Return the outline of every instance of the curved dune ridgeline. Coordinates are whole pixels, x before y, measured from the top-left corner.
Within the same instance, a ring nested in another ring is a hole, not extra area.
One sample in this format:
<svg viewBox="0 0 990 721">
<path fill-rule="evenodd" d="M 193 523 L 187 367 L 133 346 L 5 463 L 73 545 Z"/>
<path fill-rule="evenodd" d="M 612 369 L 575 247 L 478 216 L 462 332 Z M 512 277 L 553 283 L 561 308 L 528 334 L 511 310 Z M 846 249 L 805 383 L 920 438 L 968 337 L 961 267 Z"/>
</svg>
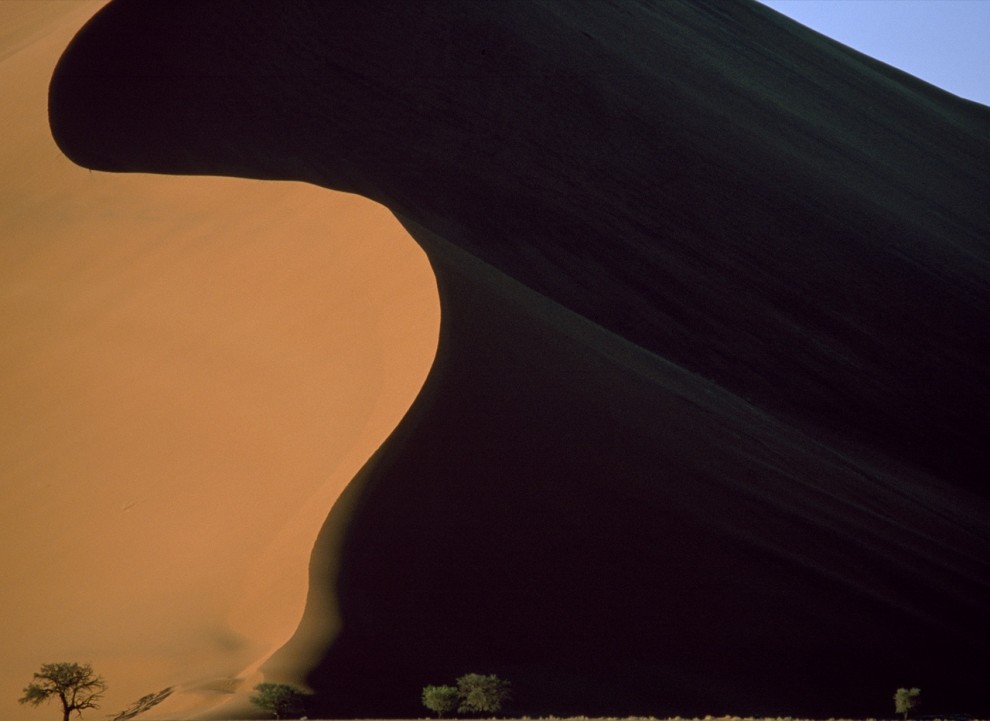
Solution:
<svg viewBox="0 0 990 721">
<path fill-rule="evenodd" d="M 115 715 L 143 696 L 174 686 L 176 691 L 148 717 L 188 718 L 262 679 L 256 668 L 293 635 L 307 598 L 309 553 L 330 505 L 403 417 L 422 385 L 435 354 L 440 312 L 434 277 L 424 254 L 386 208 L 361 197 L 298 183 L 265 183 L 234 178 L 187 178 L 90 172 L 69 162 L 54 143 L 48 125 L 48 85 L 57 61 L 73 36 L 103 2 L 0 2 L 0 347 L 0 579 L 0 717 L 5 721 L 44 721 L 59 714 L 59 708 L 19 706 L 17 700 L 43 662 L 88 662 L 110 685 L 99 711 L 85 712 L 86 719 Z"/>
<path fill-rule="evenodd" d="M 115 0 L 77 35 L 52 76 L 49 122 L 58 145 L 76 162 L 95 169 L 299 180 L 366 196 L 390 208 L 426 251 L 437 276 L 442 308 L 440 344 L 434 368 L 412 410 L 337 502 L 313 551 L 309 605 L 295 637 L 263 667 L 276 675 L 289 659 L 309 659 L 320 714 L 365 717 L 418 715 L 418 689 L 468 671 L 493 672 L 514 681 L 517 710 L 526 713 L 763 713 L 823 716 L 886 714 L 897 685 L 919 685 L 931 711 L 990 712 L 984 691 L 990 665 L 990 528 L 986 450 L 990 422 L 990 112 L 838 45 L 752 2 L 312 2 L 174 2 Z M 339 614 L 339 628 L 325 628 L 328 609 Z"/>
</svg>

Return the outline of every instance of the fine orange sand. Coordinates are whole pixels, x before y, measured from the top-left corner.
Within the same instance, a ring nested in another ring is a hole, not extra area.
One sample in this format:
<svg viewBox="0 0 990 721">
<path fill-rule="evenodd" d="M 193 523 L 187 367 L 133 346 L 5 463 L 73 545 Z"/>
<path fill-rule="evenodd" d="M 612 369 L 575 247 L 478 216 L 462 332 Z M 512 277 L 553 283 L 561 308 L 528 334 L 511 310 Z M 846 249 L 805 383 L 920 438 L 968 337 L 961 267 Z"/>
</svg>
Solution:
<svg viewBox="0 0 990 721">
<path fill-rule="evenodd" d="M 0 2 L 0 87 L 3 139 L 0 143 L 0 420 L 0 526 L 2 530 L 0 614 L 0 718 L 10 721 L 52 718 L 57 709 L 19 706 L 15 701 L 41 663 L 62 660 L 90 662 L 111 686 L 96 718 L 118 712 L 141 696 L 175 684 L 180 691 L 146 718 L 193 715 L 236 697 L 217 691 L 246 690 L 261 678 L 255 669 L 292 635 L 306 602 L 308 553 L 338 493 L 398 423 L 419 390 L 435 354 L 439 315 L 435 281 L 425 256 L 387 210 L 366 199 L 301 184 L 96 173 L 65 160 L 51 138 L 45 109 L 52 69 L 73 34 L 104 2 Z"/>
</svg>

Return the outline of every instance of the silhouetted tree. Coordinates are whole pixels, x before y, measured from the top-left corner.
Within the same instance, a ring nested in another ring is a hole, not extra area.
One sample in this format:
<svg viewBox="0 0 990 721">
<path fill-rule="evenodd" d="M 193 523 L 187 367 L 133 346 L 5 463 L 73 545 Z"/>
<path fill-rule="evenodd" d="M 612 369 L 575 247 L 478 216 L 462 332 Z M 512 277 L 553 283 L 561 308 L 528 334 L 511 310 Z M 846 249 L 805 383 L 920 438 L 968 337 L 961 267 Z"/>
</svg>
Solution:
<svg viewBox="0 0 990 721">
<path fill-rule="evenodd" d="M 908 712 L 920 703 L 920 696 L 921 690 L 918 688 L 898 688 L 894 696 L 895 709 L 897 713 L 902 713 L 906 720 L 908 716 Z"/>
<path fill-rule="evenodd" d="M 19 703 L 37 706 L 57 696 L 63 709 L 63 721 L 69 721 L 70 713 L 75 712 L 81 717 L 83 710 L 100 708 L 96 701 L 101 699 L 108 687 L 103 678 L 95 675 L 90 665 L 66 662 L 43 664 L 39 672 L 34 673 L 34 681 L 24 689 L 24 696 L 19 699 Z"/>
</svg>

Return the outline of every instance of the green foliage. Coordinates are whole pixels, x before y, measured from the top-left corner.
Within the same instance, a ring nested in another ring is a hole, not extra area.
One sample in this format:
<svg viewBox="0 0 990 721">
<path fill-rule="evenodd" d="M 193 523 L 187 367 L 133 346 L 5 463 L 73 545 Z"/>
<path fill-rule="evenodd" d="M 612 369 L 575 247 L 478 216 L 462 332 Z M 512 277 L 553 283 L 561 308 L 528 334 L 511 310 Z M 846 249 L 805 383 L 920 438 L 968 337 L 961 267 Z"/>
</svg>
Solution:
<svg viewBox="0 0 990 721">
<path fill-rule="evenodd" d="M 436 713 L 438 717 L 442 718 L 445 713 L 455 711 L 458 707 L 460 700 L 460 696 L 457 687 L 445 685 L 441 686 L 435 686 L 432 685 L 424 687 L 422 694 L 422 703 L 428 709 Z"/>
<path fill-rule="evenodd" d="M 460 713 L 497 713 L 510 697 L 510 683 L 493 675 L 465 674 L 456 680 L 456 686 L 425 686 L 422 693 L 422 704 L 440 717 L 445 713 L 456 711 Z"/>
<path fill-rule="evenodd" d="M 906 720 L 909 711 L 919 705 L 921 690 L 915 687 L 910 689 L 901 687 L 897 689 L 893 697 L 895 705 L 895 709 L 897 713 L 902 713 Z"/>
<path fill-rule="evenodd" d="M 251 696 L 249 700 L 261 709 L 273 714 L 276 719 L 287 718 L 289 714 L 300 714 L 304 711 L 306 698 L 308 694 L 288 684 L 267 682 L 259 684 L 254 687 L 255 694 Z"/>
<path fill-rule="evenodd" d="M 471 673 L 460 677 L 457 681 L 457 689 L 460 702 L 458 711 L 462 713 L 496 713 L 509 698 L 510 694 L 510 683 L 493 675 L 484 675 Z"/>
<path fill-rule="evenodd" d="M 57 696 L 63 707 L 63 721 L 68 721 L 70 714 L 75 711 L 81 718 L 82 710 L 99 708 L 97 701 L 102 698 L 108 687 L 103 678 L 95 675 L 91 665 L 66 662 L 44 664 L 33 676 L 35 680 L 24 689 L 24 696 L 19 699 L 19 703 L 37 706 Z"/>
</svg>

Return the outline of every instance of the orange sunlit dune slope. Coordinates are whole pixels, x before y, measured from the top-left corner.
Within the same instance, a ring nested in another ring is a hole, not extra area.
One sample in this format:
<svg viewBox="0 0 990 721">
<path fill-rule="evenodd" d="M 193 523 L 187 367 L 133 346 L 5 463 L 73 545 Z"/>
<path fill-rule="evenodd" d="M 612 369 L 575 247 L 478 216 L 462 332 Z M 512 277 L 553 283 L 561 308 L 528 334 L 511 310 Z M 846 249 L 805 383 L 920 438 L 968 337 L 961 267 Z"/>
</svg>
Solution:
<svg viewBox="0 0 990 721">
<path fill-rule="evenodd" d="M 443 312 L 436 362 L 414 405 L 335 505 L 312 551 L 311 595 L 296 635 L 261 669 L 281 672 L 285 652 L 308 647 L 311 716 L 325 718 L 410 718 L 422 713 L 419 690 L 471 670 L 510 678 L 516 693 L 509 714 L 686 717 L 723 713 L 813 718 L 881 716 L 898 684 L 924 687 L 929 711 L 987 713 L 985 640 L 990 637 L 990 514 L 985 451 L 990 429 L 990 244 L 989 112 L 815 34 L 751 0 L 620 3 L 371 3 L 270 0 L 195 3 L 196 12 L 175 12 L 172 3 L 119 0 L 76 36 L 51 76 L 51 132 L 68 157 L 90 169 L 297 179 L 365 195 L 388 206 L 423 247 L 436 274 Z"/>
<path fill-rule="evenodd" d="M 296 183 L 91 173 L 68 162 L 51 141 L 46 114 L 47 86 L 53 67 L 72 36 L 103 2 L 0 2 L 0 87 L 3 140 L 0 146 L 0 420 L 1 618 L 0 717 L 11 721 L 49 718 L 54 709 L 23 707 L 15 701 L 41 663 L 62 660 L 89 662 L 111 685 L 99 715 L 116 713 L 141 696 L 175 684 L 180 690 L 157 713 L 195 713 L 230 697 L 216 689 L 245 688 L 260 678 L 254 670 L 293 633 L 305 602 L 310 547 L 338 493 L 398 423 L 422 385 L 436 349 L 439 315 L 434 277 L 424 255 L 387 210 L 366 199 Z"/>
</svg>

